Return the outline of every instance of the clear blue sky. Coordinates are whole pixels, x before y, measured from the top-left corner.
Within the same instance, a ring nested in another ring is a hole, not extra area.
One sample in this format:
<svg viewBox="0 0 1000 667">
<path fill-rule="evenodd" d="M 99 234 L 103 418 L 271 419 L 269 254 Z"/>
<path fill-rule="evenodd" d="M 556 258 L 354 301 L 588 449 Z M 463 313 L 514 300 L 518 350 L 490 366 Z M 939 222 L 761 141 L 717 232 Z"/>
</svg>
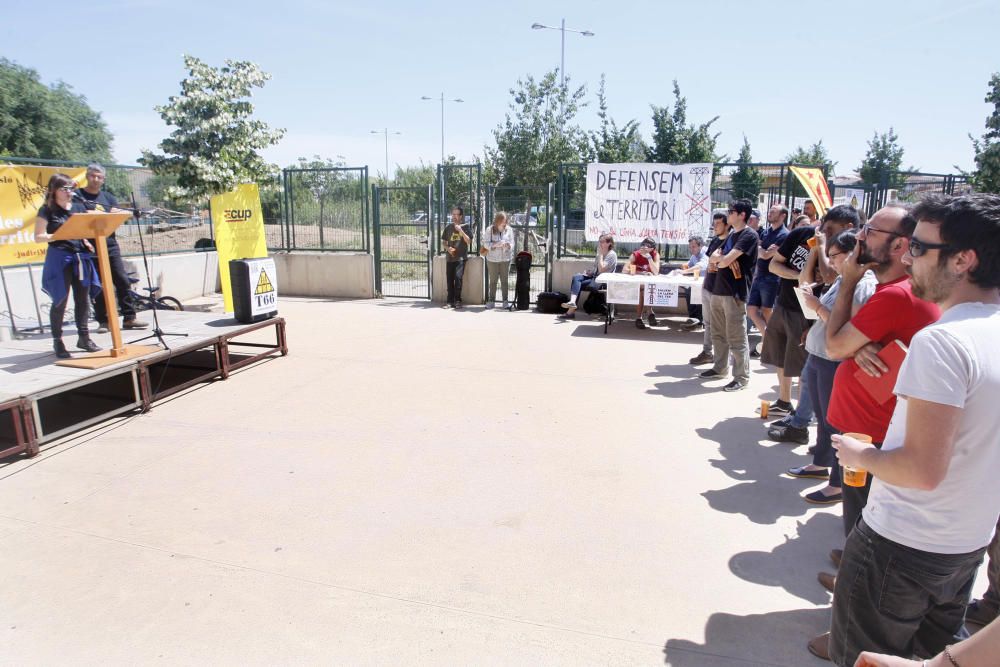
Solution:
<svg viewBox="0 0 1000 667">
<path fill-rule="evenodd" d="M 649 104 L 671 104 L 671 81 L 676 78 L 688 100 L 689 120 L 702 121 L 719 114 L 720 149 L 734 157 L 746 134 L 756 161 L 777 161 L 798 146 L 824 139 L 841 175 L 856 168 L 874 131 L 894 127 L 906 151 L 905 163 L 936 173 L 971 167 L 972 149 L 966 134 L 981 135 L 991 107 L 983 102 L 990 73 L 1000 70 L 1000 2 L 993 0 L 823 2 L 722 0 L 608 3 L 601 1 L 495 3 L 285 0 L 281 2 L 193 2 L 189 0 L 96 0 L 55 10 L 22 1 L 5 8 L 0 34 L 0 55 L 37 70 L 44 82 L 66 81 L 102 114 L 115 137 L 114 153 L 119 163 L 134 164 L 141 148 L 154 148 L 168 130 L 152 108 L 180 90 L 183 52 L 220 66 L 224 59 L 253 60 L 274 77 L 254 98 L 259 119 L 288 130 L 285 139 L 265 156 L 284 167 L 300 156 L 345 157 L 349 165 L 369 164 L 373 173 L 384 170 L 384 142 L 372 129 L 390 128 L 390 164 L 437 163 L 440 153 L 440 104 L 420 100 L 421 95 L 463 97 L 465 104 L 446 103 L 446 151 L 466 160 L 480 154 L 507 110 L 510 88 L 525 74 L 539 75 L 559 65 L 559 32 L 529 29 L 533 22 L 593 30 L 594 38 L 566 33 L 566 71 L 573 82 L 587 85 L 591 106 L 579 118 L 585 129 L 596 126 L 594 95 L 602 72 L 606 75 L 610 112 L 620 122 L 637 118 L 647 139 L 651 129 Z"/>
</svg>

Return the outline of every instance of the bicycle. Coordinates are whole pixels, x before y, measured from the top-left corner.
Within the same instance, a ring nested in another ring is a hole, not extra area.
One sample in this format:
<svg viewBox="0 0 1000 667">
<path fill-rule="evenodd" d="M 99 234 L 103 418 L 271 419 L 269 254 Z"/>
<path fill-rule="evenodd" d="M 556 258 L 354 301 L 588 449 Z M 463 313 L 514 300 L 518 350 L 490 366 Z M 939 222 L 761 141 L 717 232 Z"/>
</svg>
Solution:
<svg viewBox="0 0 1000 667">
<path fill-rule="evenodd" d="M 127 297 L 129 303 L 135 311 L 158 310 L 163 310 L 184 311 L 183 304 L 176 298 L 169 296 L 156 297 L 155 294 L 161 290 L 159 286 L 141 288 L 149 295 L 140 293 L 135 290 L 134 285 L 139 282 L 139 279 L 133 276 L 129 276 L 129 280 L 131 285 Z M 96 298 L 103 298 L 103 296 L 99 296 Z"/>
</svg>

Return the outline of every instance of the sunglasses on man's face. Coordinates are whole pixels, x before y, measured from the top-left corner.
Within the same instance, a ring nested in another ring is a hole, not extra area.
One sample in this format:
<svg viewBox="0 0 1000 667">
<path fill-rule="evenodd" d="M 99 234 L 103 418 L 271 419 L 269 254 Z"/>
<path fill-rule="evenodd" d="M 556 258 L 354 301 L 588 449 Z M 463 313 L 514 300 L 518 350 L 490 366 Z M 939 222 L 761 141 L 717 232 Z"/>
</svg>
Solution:
<svg viewBox="0 0 1000 667">
<path fill-rule="evenodd" d="M 909 253 L 914 258 L 922 256 L 929 250 L 949 250 L 954 248 L 951 245 L 942 243 L 932 243 L 923 241 L 912 235 L 909 240 Z"/>
</svg>

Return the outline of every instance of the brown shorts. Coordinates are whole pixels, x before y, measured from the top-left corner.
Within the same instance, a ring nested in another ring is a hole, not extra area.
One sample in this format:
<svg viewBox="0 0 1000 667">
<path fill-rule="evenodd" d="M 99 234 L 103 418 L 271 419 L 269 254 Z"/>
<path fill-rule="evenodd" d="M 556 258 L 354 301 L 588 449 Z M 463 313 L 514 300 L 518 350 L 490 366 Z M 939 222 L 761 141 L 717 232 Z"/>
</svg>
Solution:
<svg viewBox="0 0 1000 667">
<path fill-rule="evenodd" d="M 809 326 L 809 322 L 801 312 L 788 310 L 779 304 L 776 304 L 767 325 L 761 351 L 761 363 L 782 368 L 785 377 L 799 377 L 807 357 L 807 353 L 804 346 L 804 334 Z"/>
</svg>

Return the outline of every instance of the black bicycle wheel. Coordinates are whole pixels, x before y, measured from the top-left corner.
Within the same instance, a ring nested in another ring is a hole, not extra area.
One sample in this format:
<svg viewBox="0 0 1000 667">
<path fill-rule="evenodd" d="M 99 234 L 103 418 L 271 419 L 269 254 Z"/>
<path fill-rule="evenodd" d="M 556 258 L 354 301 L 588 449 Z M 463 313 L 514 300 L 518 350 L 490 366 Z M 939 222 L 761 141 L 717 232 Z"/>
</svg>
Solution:
<svg viewBox="0 0 1000 667">
<path fill-rule="evenodd" d="M 157 309 L 162 309 L 179 311 L 183 311 L 183 306 L 180 301 L 175 298 L 167 296 L 156 299 Z"/>
</svg>

